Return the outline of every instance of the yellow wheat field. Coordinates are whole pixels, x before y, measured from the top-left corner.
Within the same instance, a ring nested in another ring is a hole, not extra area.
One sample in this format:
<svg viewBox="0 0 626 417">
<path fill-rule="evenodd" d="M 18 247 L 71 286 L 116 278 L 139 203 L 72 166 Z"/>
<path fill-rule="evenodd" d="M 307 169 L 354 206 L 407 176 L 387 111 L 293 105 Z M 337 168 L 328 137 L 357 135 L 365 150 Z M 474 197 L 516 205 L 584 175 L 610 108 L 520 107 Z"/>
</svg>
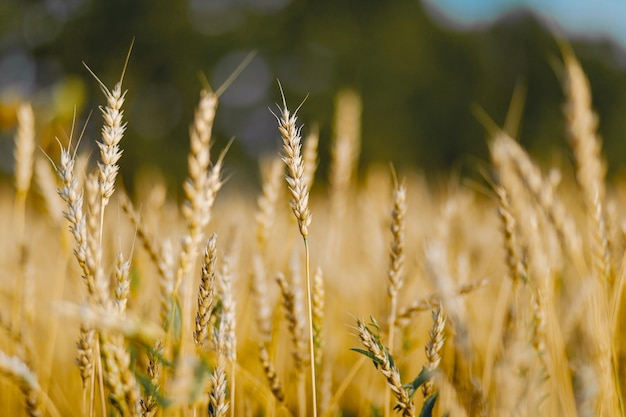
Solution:
<svg viewBox="0 0 626 417">
<path fill-rule="evenodd" d="M 159 180 L 139 180 L 136 195 L 127 196 L 116 178 L 123 161 L 125 85 L 103 86 L 102 131 L 97 152 L 87 157 L 77 148 L 80 128 L 59 142 L 60 152 L 49 159 L 36 149 L 35 115 L 27 103 L 18 109 L 14 182 L 1 184 L 0 215 L 0 415 L 42 416 L 413 416 L 624 416 L 624 356 L 621 302 L 624 279 L 624 193 L 619 183 L 608 187 L 587 78 L 572 54 L 565 49 L 563 63 L 564 110 L 573 160 L 572 169 L 542 171 L 508 133 L 488 124 L 491 158 L 490 189 L 477 190 L 458 181 L 433 187 L 420 175 L 379 166 L 366 166 L 362 180 L 356 181 L 362 104 L 357 93 L 347 90 L 337 95 L 329 187 L 316 185 L 317 132 L 303 131 L 294 104 L 303 98 L 290 96 L 273 111 L 283 146 L 279 155 L 260 162 L 264 183 L 253 195 L 224 186 L 223 168 L 228 166 L 228 152 L 212 146 L 211 133 L 221 91 L 202 91 L 190 132 L 190 151 L 182 204 L 175 203 Z"/>
</svg>

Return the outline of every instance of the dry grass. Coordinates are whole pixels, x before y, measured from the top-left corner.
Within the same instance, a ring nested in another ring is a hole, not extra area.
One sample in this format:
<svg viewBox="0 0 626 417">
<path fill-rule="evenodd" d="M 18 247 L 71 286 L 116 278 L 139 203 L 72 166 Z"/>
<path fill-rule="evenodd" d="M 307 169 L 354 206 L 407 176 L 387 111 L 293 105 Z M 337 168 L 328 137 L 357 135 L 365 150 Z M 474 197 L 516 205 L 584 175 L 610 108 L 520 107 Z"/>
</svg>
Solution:
<svg viewBox="0 0 626 417">
<path fill-rule="evenodd" d="M 123 92 L 120 81 L 112 90 L 100 83 L 105 96 L 100 154 L 93 170 L 78 149 L 78 134 L 61 143 L 60 157 L 51 164 L 33 154 L 37 113 L 24 104 L 19 113 L 15 152 L 15 181 L 0 184 L 0 267 L 0 299 L 4 307 L 0 312 L 0 404 L 5 415 L 98 416 L 261 416 L 362 416 L 390 414 L 440 416 L 447 412 L 460 416 L 624 416 L 624 324 L 621 319 L 623 291 L 626 278 L 623 192 L 607 183 L 588 82 L 571 52 L 564 51 L 563 83 L 567 101 L 564 107 L 574 164 L 573 175 L 557 183 L 506 133 L 494 128 L 490 142 L 494 186 L 488 198 L 457 184 L 432 188 L 418 175 L 406 171 L 401 182 L 386 168 L 367 166 L 360 186 L 353 181 L 358 159 L 361 101 L 353 91 L 339 94 L 329 189 L 314 189 L 319 138 L 316 128 L 304 137 L 285 101 L 276 117 L 284 145 L 282 156 L 265 163 L 263 185 L 256 196 L 220 192 L 227 155 L 212 156 L 212 124 L 218 116 L 219 92 L 203 91 L 190 130 L 190 152 L 182 207 L 164 195 L 162 184 L 141 187 L 136 196 L 126 196 L 115 183 L 119 166 L 123 165 Z"/>
</svg>

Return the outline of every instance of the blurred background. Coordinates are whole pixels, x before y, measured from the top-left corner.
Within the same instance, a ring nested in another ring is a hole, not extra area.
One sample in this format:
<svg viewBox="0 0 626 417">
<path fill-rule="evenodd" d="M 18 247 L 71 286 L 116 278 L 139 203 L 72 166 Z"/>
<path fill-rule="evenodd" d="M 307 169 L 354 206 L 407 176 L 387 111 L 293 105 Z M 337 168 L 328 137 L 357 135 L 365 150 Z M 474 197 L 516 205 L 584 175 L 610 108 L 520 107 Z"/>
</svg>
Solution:
<svg viewBox="0 0 626 417">
<path fill-rule="evenodd" d="M 560 54 L 554 34 L 567 36 L 590 79 L 611 175 L 621 170 L 626 149 L 626 24 L 626 3 L 618 1 L 512 0 L 401 0 L 391 1 L 357 0 L 107 0 L 1 0 L 0 5 L 0 174 L 11 175 L 15 109 L 22 99 L 34 102 L 41 145 L 49 153 L 57 152 L 54 136 L 66 141 L 75 108 L 80 129 L 91 111 L 93 115 L 86 128 L 85 147 L 98 139 L 102 120 L 97 107 L 105 101 L 97 83 L 84 67 L 83 62 L 110 88 L 118 81 L 133 37 L 135 41 L 123 85 L 128 90 L 125 107 L 128 130 L 123 142 L 122 173 L 128 186 L 137 168 L 165 172 L 169 184 L 177 190 L 185 175 L 189 125 L 205 78 L 216 89 L 252 50 L 257 54 L 222 97 L 216 119 L 216 150 L 235 139 L 227 158 L 228 174 L 244 181 L 256 181 L 259 157 L 278 152 L 280 142 L 275 120 L 268 109 L 281 101 L 276 80 L 280 78 L 290 107 L 295 108 L 308 95 L 299 115 L 304 126 L 319 125 L 322 185 L 332 133 L 334 97 L 341 88 L 355 88 L 362 96 L 363 108 L 361 168 L 372 162 L 393 163 L 401 169 L 412 167 L 434 175 L 450 172 L 475 172 L 488 164 L 485 130 L 471 109 L 480 105 L 498 124 L 503 125 L 516 83 L 526 87 L 527 95 L 518 138 L 538 160 L 549 160 L 565 149 L 562 109 L 563 98 L 558 70 Z"/>
</svg>

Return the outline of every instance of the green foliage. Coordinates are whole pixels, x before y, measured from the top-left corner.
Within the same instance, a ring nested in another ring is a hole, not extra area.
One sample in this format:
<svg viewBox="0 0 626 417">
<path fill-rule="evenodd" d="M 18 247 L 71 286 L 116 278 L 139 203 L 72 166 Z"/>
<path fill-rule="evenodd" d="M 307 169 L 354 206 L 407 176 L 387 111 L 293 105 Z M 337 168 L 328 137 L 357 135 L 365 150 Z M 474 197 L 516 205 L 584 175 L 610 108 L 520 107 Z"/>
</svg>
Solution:
<svg viewBox="0 0 626 417">
<path fill-rule="evenodd" d="M 418 376 L 414 380 L 402 386 L 409 390 L 409 397 L 412 398 L 417 389 L 421 386 L 433 376 L 437 371 L 430 371 L 423 367 Z"/>
<path fill-rule="evenodd" d="M 438 397 L 438 392 L 436 392 L 431 395 L 425 400 L 420 413 L 419 416 L 422 417 L 432 417 L 433 408 L 434 408 L 436 401 Z"/>
</svg>

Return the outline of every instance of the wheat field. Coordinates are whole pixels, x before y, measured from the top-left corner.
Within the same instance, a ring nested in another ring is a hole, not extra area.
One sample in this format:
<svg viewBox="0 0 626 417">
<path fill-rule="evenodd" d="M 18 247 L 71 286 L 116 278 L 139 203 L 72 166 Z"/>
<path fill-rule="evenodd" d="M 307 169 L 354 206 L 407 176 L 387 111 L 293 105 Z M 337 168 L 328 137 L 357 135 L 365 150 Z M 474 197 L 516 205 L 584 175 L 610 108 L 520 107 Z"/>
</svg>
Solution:
<svg viewBox="0 0 626 417">
<path fill-rule="evenodd" d="M 82 153 L 80 126 L 58 140 L 58 152 L 47 155 L 37 149 L 36 114 L 27 102 L 16 113 L 14 181 L 0 184 L 0 301 L 0 414 L 8 416 L 393 416 L 624 416 L 624 324 L 622 320 L 625 239 L 624 194 L 621 183 L 608 184 L 588 80 L 573 54 L 564 47 L 561 78 L 566 101 L 563 105 L 572 163 L 563 167 L 539 167 L 507 130 L 485 120 L 491 158 L 486 187 L 472 187 L 457 179 L 435 185 L 418 172 L 397 172 L 387 166 L 367 166 L 357 180 L 362 102 L 354 90 L 337 93 L 329 173 L 317 173 L 319 133 L 298 119 L 297 97 L 289 97 L 271 111 L 283 146 L 279 154 L 259 162 L 263 186 L 252 194 L 224 187 L 229 150 L 213 147 L 212 131 L 222 89 L 202 91 L 190 128 L 187 180 L 181 186 L 183 202 L 178 204 L 158 179 L 140 181 L 134 196 L 127 195 L 116 176 L 124 160 L 124 77 L 111 88 L 99 82 L 103 93 L 101 112 L 102 134 L 93 154 Z M 316 185 L 315 177 L 328 176 L 328 187 Z"/>
</svg>

